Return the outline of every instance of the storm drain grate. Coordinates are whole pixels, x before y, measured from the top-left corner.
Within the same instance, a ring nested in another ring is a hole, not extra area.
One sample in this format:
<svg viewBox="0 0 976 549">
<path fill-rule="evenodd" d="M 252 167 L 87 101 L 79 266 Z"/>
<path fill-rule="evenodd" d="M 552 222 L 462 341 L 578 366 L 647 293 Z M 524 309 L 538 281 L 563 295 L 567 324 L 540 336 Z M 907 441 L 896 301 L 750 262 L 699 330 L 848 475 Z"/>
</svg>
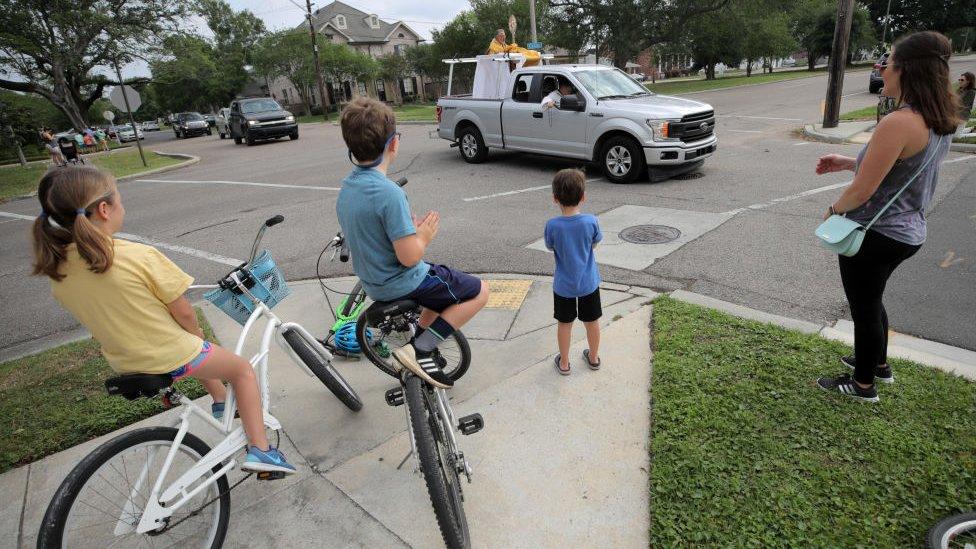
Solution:
<svg viewBox="0 0 976 549">
<path fill-rule="evenodd" d="M 698 179 L 704 177 L 704 174 L 700 172 L 693 172 L 689 173 L 682 174 L 672 177 L 672 179 L 677 180 L 693 180 Z"/>
<path fill-rule="evenodd" d="M 639 244 L 664 244 L 675 240 L 681 236 L 681 232 L 676 228 L 663 225 L 639 225 L 626 228 L 621 231 L 618 236 L 623 240 L 630 243 Z"/>
</svg>

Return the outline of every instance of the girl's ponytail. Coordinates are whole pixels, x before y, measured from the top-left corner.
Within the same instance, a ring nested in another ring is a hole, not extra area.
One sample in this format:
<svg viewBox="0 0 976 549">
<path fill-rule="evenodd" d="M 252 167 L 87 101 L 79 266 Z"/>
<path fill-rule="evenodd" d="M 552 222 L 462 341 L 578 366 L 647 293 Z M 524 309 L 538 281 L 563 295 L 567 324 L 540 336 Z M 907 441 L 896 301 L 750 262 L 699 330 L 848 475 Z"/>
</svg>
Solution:
<svg viewBox="0 0 976 549">
<path fill-rule="evenodd" d="M 112 239 L 97 228 L 89 217 L 102 201 L 112 203 L 116 190 L 114 179 L 108 174 L 92 167 L 65 167 L 52 170 L 43 176 L 38 188 L 38 197 L 42 211 L 34 223 L 32 230 L 34 254 L 33 274 L 47 276 L 59 282 L 65 276 L 58 271 L 65 258 L 68 244 L 75 243 L 79 253 L 93 272 L 102 273 L 111 268 L 114 252 Z"/>
</svg>

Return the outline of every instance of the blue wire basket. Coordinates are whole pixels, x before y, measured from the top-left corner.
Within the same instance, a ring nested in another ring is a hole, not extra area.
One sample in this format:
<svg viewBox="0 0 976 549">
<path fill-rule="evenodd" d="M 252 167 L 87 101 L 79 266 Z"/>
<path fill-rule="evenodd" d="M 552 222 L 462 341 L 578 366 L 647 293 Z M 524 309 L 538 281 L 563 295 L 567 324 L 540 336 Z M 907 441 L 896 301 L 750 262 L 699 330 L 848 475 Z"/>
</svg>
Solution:
<svg viewBox="0 0 976 549">
<path fill-rule="evenodd" d="M 251 274 L 254 280 L 254 285 L 248 290 L 271 309 L 291 293 L 287 285 L 283 274 L 278 268 L 269 252 L 265 250 L 246 268 Z M 250 297 L 242 293 L 238 294 L 232 289 L 217 289 L 206 293 L 203 297 L 219 308 L 238 323 L 244 325 L 254 310 L 256 304 L 252 303 Z"/>
</svg>

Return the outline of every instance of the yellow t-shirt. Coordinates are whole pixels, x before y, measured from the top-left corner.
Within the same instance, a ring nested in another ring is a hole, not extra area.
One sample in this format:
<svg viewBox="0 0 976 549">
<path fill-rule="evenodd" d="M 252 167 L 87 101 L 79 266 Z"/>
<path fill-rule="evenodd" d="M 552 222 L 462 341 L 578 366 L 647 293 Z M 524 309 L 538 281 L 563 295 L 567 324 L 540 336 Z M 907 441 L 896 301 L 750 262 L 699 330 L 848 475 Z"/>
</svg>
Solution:
<svg viewBox="0 0 976 549">
<path fill-rule="evenodd" d="M 89 270 L 88 265 L 80 256 L 74 243 L 68 246 L 65 260 L 59 270 L 66 276 L 60 282 L 51 280 L 52 293 L 59 303 L 87 328 L 101 345 L 102 352 L 112 369 L 119 373 L 168 373 L 189 362 L 201 352 L 203 343 L 199 337 L 184 330 L 170 314 L 167 306 L 184 293 L 193 279 L 154 247 L 114 238 L 114 262 L 105 273 L 97 274 Z"/>
</svg>

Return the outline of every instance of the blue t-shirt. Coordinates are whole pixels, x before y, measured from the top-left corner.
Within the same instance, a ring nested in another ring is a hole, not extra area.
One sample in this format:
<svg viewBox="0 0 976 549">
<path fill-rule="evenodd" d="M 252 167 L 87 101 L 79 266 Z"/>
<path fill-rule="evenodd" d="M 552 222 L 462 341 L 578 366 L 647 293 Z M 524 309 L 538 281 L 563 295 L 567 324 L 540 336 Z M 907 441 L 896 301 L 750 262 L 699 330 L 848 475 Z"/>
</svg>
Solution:
<svg viewBox="0 0 976 549">
<path fill-rule="evenodd" d="M 416 233 L 405 192 L 395 183 L 376 170 L 356 167 L 344 181 L 337 200 L 337 216 L 352 256 L 354 271 L 361 281 L 368 296 L 375 300 L 390 301 L 401 297 L 415 290 L 425 278 L 430 266 L 423 261 L 412 267 L 403 266 L 396 256 L 393 241 Z"/>
<path fill-rule="evenodd" d="M 556 261 L 553 290 L 559 296 L 570 298 L 585 296 L 595 291 L 601 282 L 596 264 L 593 246 L 602 240 L 603 236 L 596 217 L 589 214 L 577 214 L 572 216 L 561 216 L 550 219 L 545 226 L 544 236 L 546 247 L 554 252 Z"/>
</svg>

